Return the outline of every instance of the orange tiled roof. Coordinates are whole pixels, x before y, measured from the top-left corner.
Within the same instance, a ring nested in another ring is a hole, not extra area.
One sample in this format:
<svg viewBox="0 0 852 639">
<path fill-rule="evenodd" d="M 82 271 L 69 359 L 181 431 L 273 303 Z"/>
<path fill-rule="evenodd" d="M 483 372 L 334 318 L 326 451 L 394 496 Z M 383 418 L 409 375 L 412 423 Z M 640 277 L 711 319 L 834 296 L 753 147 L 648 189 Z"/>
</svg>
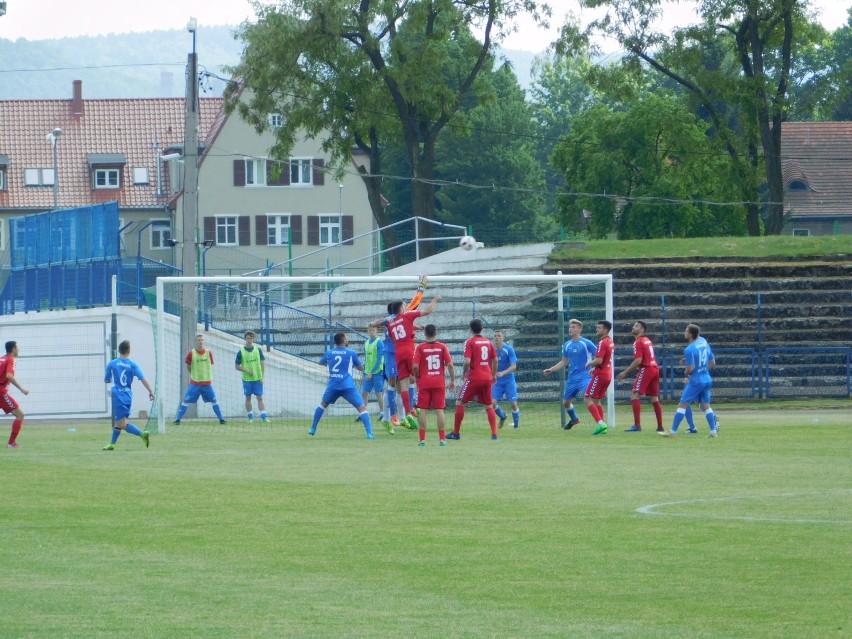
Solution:
<svg viewBox="0 0 852 639">
<path fill-rule="evenodd" d="M 71 100 L 18 100 L 0 101 L 0 155 L 8 156 L 7 190 L 0 190 L 0 209 L 53 209 L 53 190 L 51 186 L 24 187 L 24 168 L 53 168 L 53 150 L 46 138 L 56 127 L 64 130 L 57 143 L 57 159 L 59 182 L 59 207 L 68 207 L 117 200 L 120 207 L 146 208 L 164 206 L 168 200 L 157 196 L 157 153 L 153 142 L 157 140 L 161 150 L 184 143 L 184 98 L 157 98 L 153 99 L 119 99 L 83 100 L 83 115 L 77 116 L 71 114 Z M 125 156 L 121 190 L 92 190 L 88 154 L 121 154 Z M 201 98 L 199 140 L 205 140 L 222 109 L 222 98 Z M 131 167 L 148 167 L 148 185 L 133 185 Z M 168 192 L 167 170 L 162 166 L 162 190 Z"/>
<path fill-rule="evenodd" d="M 852 216 L 852 121 L 837 122 L 786 122 L 782 124 L 782 156 L 785 186 L 795 179 L 806 183 L 810 190 L 786 190 L 785 195 L 785 212 L 792 210 L 794 217 L 836 216 Z"/>
</svg>

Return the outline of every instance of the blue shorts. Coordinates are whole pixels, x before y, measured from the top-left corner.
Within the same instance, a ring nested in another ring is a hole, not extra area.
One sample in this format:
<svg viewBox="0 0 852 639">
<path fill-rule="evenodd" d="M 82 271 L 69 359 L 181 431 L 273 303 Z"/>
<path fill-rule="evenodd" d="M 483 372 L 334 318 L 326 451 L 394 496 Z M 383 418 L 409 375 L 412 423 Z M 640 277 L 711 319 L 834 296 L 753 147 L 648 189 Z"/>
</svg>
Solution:
<svg viewBox="0 0 852 639">
<path fill-rule="evenodd" d="M 680 399 L 680 403 L 689 404 L 695 402 L 709 404 L 711 400 L 711 393 L 712 383 L 696 383 L 690 382 L 685 386 Z"/>
<path fill-rule="evenodd" d="M 322 403 L 333 404 L 337 401 L 336 400 L 342 397 L 357 409 L 363 402 L 361 395 L 356 388 L 352 387 L 353 388 L 340 389 L 327 387 L 322 397 Z"/>
<path fill-rule="evenodd" d="M 573 400 L 579 395 L 583 395 L 585 392 L 591 377 L 586 376 L 581 378 L 574 378 L 570 377 L 566 379 L 563 396 L 563 400 Z"/>
<path fill-rule="evenodd" d="M 245 396 L 249 396 L 254 395 L 259 397 L 263 396 L 263 381 L 243 381 L 243 391 Z"/>
<path fill-rule="evenodd" d="M 497 379 L 492 388 L 492 398 L 495 402 L 504 399 L 511 402 L 516 402 L 518 397 L 516 380 L 511 376 L 506 376 Z"/>
<path fill-rule="evenodd" d="M 198 403 L 197 402 L 200 396 L 204 402 L 216 404 L 218 402 L 212 385 L 205 385 L 193 384 L 189 384 L 183 400 L 184 404 Z"/>
<path fill-rule="evenodd" d="M 398 371 L 396 363 L 395 354 L 391 353 L 389 358 L 386 352 L 385 354 L 384 371 L 384 375 L 385 379 L 390 379 L 398 377 Z"/>
<path fill-rule="evenodd" d="M 367 393 L 374 391 L 378 394 L 382 393 L 384 388 L 384 376 L 380 373 L 373 374 L 372 378 L 369 379 L 365 376 L 362 382 L 362 393 Z"/>
<path fill-rule="evenodd" d="M 113 415 L 116 420 L 118 420 L 130 417 L 133 394 L 128 391 L 119 391 L 113 390 L 112 395 L 112 405 Z"/>
</svg>

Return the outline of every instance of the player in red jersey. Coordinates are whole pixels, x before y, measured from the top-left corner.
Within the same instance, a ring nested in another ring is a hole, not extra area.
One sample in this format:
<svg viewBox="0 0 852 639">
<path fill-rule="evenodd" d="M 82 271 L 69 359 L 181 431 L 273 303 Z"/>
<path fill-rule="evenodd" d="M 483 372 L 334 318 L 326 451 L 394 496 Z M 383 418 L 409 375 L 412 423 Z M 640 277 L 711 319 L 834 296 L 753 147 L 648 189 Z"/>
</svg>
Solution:
<svg viewBox="0 0 852 639">
<path fill-rule="evenodd" d="M 481 336 L 482 324 L 481 320 L 475 319 L 470 321 L 470 328 L 472 335 L 465 343 L 464 354 L 463 381 L 457 397 L 453 432 L 447 435 L 447 439 L 460 439 L 460 429 L 464 416 L 464 405 L 475 397 L 480 404 L 486 406 L 486 413 L 491 430 L 491 439 L 497 440 L 497 417 L 493 406 L 492 387 L 496 379 L 497 365 L 497 356 L 495 348 L 488 338 Z"/>
<path fill-rule="evenodd" d="M 606 320 L 597 321 L 596 331 L 600 341 L 594 358 L 587 363 L 586 368 L 592 368 L 592 376 L 585 393 L 585 400 L 587 407 L 597 424 L 593 435 L 607 434 L 607 425 L 603 418 L 603 408 L 600 400 L 605 397 L 608 388 L 611 383 L 613 374 L 613 364 L 614 342 L 609 335 L 612 328 L 612 323 Z"/>
<path fill-rule="evenodd" d="M 383 323 L 387 324 L 388 333 L 394 343 L 397 372 L 397 385 L 406 415 L 406 419 L 413 428 L 418 427 L 417 415 L 412 409 L 409 392 L 409 387 L 412 375 L 412 366 L 415 344 L 415 327 L 414 323 L 417 318 L 431 314 L 442 298 L 438 293 L 423 310 L 409 310 L 408 304 L 400 300 L 393 302 L 390 308 L 392 318 L 385 320 L 379 320 L 377 325 Z"/>
<path fill-rule="evenodd" d="M 631 401 L 634 418 L 634 423 L 626 432 L 641 432 L 641 403 L 640 396 L 644 395 L 650 398 L 655 413 L 658 433 L 664 431 L 662 420 L 662 408 L 659 399 L 659 385 L 660 371 L 656 360 L 652 341 L 646 335 L 647 325 L 642 321 L 636 321 L 633 326 L 632 333 L 635 338 L 633 349 L 634 358 L 630 365 L 617 376 L 617 381 L 623 381 L 631 371 L 638 369 L 632 389 Z"/>
<path fill-rule="evenodd" d="M 412 367 L 418 390 L 416 405 L 421 411 L 418 417 L 419 423 L 419 446 L 425 446 L 427 418 L 427 409 L 436 410 L 439 440 L 441 446 L 446 445 L 445 411 L 446 403 L 446 391 L 445 370 L 449 372 L 449 390 L 455 389 L 455 371 L 449 351 L 445 344 L 437 340 L 437 328 L 430 324 L 425 327 L 424 332 L 427 341 L 418 344 L 415 349 Z"/>
<path fill-rule="evenodd" d="M 15 376 L 15 359 L 18 355 L 19 350 L 16 341 L 6 341 L 5 346 L 5 356 L 0 357 L 0 407 L 7 414 L 11 413 L 15 416 L 11 430 L 11 434 L 7 444 L 7 448 L 21 448 L 16 439 L 22 427 L 25 416 L 16 400 L 8 394 L 8 385 L 11 383 L 25 395 L 29 394 L 28 390 L 22 386 Z"/>
</svg>

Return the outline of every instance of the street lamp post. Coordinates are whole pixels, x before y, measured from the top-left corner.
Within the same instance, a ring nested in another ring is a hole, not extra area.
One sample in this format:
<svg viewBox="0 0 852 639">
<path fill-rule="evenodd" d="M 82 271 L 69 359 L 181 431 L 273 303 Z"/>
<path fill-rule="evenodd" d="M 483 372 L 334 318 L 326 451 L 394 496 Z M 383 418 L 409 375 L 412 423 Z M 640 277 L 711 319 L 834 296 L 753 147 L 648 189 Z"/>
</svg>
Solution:
<svg viewBox="0 0 852 639">
<path fill-rule="evenodd" d="M 51 133 L 46 136 L 47 141 L 51 144 L 52 148 L 53 162 L 53 203 L 54 209 L 58 209 L 58 165 L 57 146 L 58 138 L 62 135 L 63 131 L 62 129 L 57 127 Z"/>
<path fill-rule="evenodd" d="M 338 269 L 341 276 L 343 273 L 343 217 L 342 205 L 343 189 L 343 183 L 339 184 L 339 216 L 338 221 L 339 227 L 339 267 Z"/>
</svg>

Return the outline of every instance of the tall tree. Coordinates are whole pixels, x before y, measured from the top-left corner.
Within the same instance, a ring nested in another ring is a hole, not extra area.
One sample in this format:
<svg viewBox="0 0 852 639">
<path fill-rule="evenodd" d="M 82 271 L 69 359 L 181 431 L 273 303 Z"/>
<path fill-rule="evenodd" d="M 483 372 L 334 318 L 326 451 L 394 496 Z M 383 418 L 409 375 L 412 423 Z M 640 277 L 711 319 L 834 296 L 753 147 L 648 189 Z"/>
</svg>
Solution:
<svg viewBox="0 0 852 639">
<path fill-rule="evenodd" d="M 567 186 L 560 200 L 560 218 L 567 227 L 579 227 L 588 216 L 589 230 L 594 237 L 604 237 L 613 232 L 621 239 L 737 235 L 745 232 L 745 217 L 743 209 L 737 205 L 713 206 L 711 201 L 730 201 L 730 163 L 724 155 L 696 152 L 705 142 L 707 125 L 690 112 L 683 100 L 660 91 L 638 94 L 637 99 L 626 102 L 624 108 L 614 109 L 607 105 L 597 105 L 574 118 L 571 132 L 564 137 L 557 146 L 553 157 L 554 166 L 563 172 Z"/>
<path fill-rule="evenodd" d="M 591 31 L 615 38 L 633 59 L 639 60 L 680 85 L 698 101 L 730 157 L 738 165 L 747 206 L 748 231 L 752 235 L 760 235 L 760 185 L 753 182 L 754 170 L 762 163 L 768 199 L 765 230 L 769 234 L 779 234 L 783 226 L 783 203 L 784 195 L 781 160 L 781 123 L 785 116 L 792 58 L 800 45 L 798 28 L 806 19 L 807 3 L 797 0 L 703 0 L 696 4 L 702 19 L 701 25 L 664 33 L 655 27 L 662 12 L 663 0 L 581 0 L 585 6 L 605 8 L 607 15 L 591 24 Z M 705 49 L 722 45 L 737 62 L 736 69 L 723 65 L 715 69 L 708 69 L 699 63 Z M 744 131 L 734 130 L 718 107 L 721 94 L 728 100 L 735 100 L 741 112 Z"/>
<path fill-rule="evenodd" d="M 233 71 L 239 82 L 227 95 L 230 106 L 261 128 L 268 112 L 281 112 L 285 125 L 277 130 L 276 153 L 283 154 L 290 148 L 300 127 L 313 135 L 328 135 L 323 145 L 341 161 L 355 144 L 367 151 L 371 163 L 363 177 L 378 194 L 382 139 L 401 139 L 412 178 L 411 207 L 413 213 L 431 218 L 435 204 L 433 182 L 436 144 L 441 133 L 466 103 L 475 102 L 481 88 L 477 78 L 489 59 L 493 43 L 516 28 L 515 18 L 525 12 L 542 21 L 549 13 L 549 7 L 536 0 L 286 0 L 277 5 L 259 5 L 257 24 L 246 24 L 239 34 L 246 43 L 246 57 Z M 385 222 L 378 198 L 370 197 L 374 216 L 381 225 Z M 471 27 L 482 34 L 479 40 L 471 36 Z"/>
<path fill-rule="evenodd" d="M 572 119 L 598 102 L 597 95 L 589 80 L 593 62 L 586 51 L 582 50 L 569 55 L 544 55 L 535 59 L 532 69 L 532 82 L 530 90 L 530 100 L 534 120 L 539 130 L 537 157 L 546 172 L 547 192 L 552 195 L 546 198 L 546 212 L 551 215 L 556 213 L 555 193 L 564 186 L 563 174 L 552 167 L 550 160 L 559 139 L 570 131 Z"/>
</svg>

